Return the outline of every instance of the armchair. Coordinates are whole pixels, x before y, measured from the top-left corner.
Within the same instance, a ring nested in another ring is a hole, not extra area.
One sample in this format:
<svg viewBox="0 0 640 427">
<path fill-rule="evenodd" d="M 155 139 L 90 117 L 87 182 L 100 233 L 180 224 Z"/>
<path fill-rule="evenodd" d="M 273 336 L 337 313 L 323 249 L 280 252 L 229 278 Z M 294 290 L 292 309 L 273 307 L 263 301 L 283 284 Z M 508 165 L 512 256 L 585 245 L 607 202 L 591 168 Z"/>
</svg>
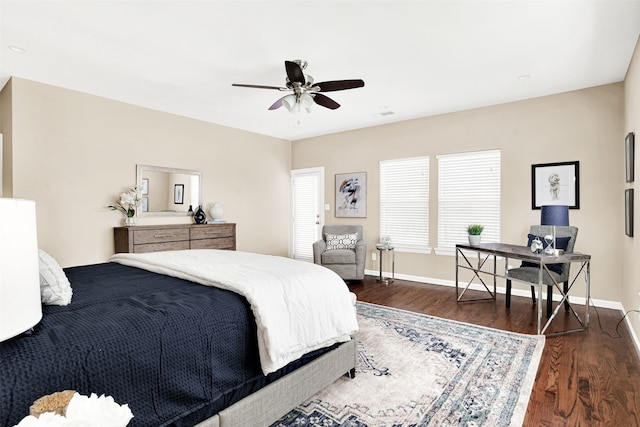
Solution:
<svg viewBox="0 0 640 427">
<path fill-rule="evenodd" d="M 314 263 L 324 266 L 334 271 L 344 280 L 363 280 L 367 245 L 363 238 L 363 227 L 360 225 L 324 225 L 322 231 L 322 239 L 313 243 Z"/>
<path fill-rule="evenodd" d="M 506 308 L 510 308 L 512 280 L 531 284 L 531 291 L 534 305 L 536 301 L 535 287 L 538 282 L 539 264 L 523 262 L 521 267 L 509 269 L 507 273 L 506 288 Z M 559 283 L 563 283 L 563 290 L 566 294 L 568 287 L 570 263 L 548 265 L 549 272 L 543 270 L 543 284 L 547 286 L 547 317 L 550 317 L 553 310 L 553 306 L 552 302 L 554 282 Z M 573 226 L 556 226 L 556 249 L 565 249 L 565 252 L 573 252 L 578 231 L 578 228 Z M 552 226 L 532 225 L 530 228 L 529 241 L 528 246 L 530 246 L 533 239 L 536 235 L 542 237 L 548 234 L 552 234 Z M 567 303 L 564 309 L 568 309 Z"/>
</svg>

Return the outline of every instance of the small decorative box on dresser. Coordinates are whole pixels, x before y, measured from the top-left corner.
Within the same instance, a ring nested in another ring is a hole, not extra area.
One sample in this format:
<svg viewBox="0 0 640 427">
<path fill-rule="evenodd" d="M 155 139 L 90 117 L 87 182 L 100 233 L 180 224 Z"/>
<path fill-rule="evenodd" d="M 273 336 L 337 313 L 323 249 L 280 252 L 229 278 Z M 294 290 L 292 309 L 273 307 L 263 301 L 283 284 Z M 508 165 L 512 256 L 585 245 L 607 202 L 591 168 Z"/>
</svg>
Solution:
<svg viewBox="0 0 640 427">
<path fill-rule="evenodd" d="M 194 249 L 217 249 L 236 250 L 236 224 L 226 223 L 224 224 L 186 224 L 120 227 L 114 228 L 115 253 L 138 253 L 173 250 Z"/>
</svg>

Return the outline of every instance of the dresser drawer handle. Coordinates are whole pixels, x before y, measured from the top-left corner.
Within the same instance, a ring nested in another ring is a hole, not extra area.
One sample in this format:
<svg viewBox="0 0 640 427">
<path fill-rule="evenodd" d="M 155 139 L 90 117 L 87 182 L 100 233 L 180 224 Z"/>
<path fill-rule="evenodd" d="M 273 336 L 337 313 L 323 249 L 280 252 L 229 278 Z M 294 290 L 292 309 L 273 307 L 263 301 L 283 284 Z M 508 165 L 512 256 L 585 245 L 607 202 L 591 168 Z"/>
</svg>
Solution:
<svg viewBox="0 0 640 427">
<path fill-rule="evenodd" d="M 163 234 L 165 235 L 160 234 L 158 235 L 154 235 L 154 238 L 162 238 L 173 237 L 177 237 L 173 234 Z"/>
</svg>

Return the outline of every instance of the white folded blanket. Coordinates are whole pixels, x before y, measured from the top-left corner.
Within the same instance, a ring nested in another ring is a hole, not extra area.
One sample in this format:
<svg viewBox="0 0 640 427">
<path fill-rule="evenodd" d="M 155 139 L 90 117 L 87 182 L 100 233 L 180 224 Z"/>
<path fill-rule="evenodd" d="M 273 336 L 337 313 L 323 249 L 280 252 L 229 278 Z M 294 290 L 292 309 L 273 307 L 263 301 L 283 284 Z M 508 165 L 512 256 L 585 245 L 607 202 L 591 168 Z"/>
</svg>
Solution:
<svg viewBox="0 0 640 427">
<path fill-rule="evenodd" d="M 115 254 L 109 261 L 232 291 L 244 296 L 249 302 L 256 320 L 258 341 L 262 370 L 265 375 L 287 365 L 308 352 L 340 342 L 348 341 L 358 328 L 352 296 L 343 280 L 331 270 L 315 264 L 282 257 L 234 251 L 204 249 L 137 254 Z"/>
</svg>

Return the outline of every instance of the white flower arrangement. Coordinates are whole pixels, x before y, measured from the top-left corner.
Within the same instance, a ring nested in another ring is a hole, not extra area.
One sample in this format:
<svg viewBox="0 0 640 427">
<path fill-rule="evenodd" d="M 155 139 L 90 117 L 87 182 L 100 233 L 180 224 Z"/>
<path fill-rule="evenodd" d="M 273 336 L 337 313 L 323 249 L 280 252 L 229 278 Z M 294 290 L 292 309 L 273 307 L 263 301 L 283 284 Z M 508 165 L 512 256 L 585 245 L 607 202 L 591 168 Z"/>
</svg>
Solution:
<svg viewBox="0 0 640 427">
<path fill-rule="evenodd" d="M 141 202 L 142 196 L 141 189 L 138 185 L 127 192 L 121 194 L 118 200 L 115 204 L 108 207 L 114 210 L 118 210 L 124 213 L 126 217 L 131 218 L 135 215 L 135 211 L 138 206 Z"/>
<path fill-rule="evenodd" d="M 22 419 L 16 427 L 125 427 L 134 416 L 127 404 L 121 405 L 115 402 L 112 397 L 103 395 L 99 396 L 93 393 L 89 397 L 75 393 L 67 406 L 65 416 L 62 416 L 52 412 L 44 412 L 37 417 L 30 415 Z"/>
</svg>

